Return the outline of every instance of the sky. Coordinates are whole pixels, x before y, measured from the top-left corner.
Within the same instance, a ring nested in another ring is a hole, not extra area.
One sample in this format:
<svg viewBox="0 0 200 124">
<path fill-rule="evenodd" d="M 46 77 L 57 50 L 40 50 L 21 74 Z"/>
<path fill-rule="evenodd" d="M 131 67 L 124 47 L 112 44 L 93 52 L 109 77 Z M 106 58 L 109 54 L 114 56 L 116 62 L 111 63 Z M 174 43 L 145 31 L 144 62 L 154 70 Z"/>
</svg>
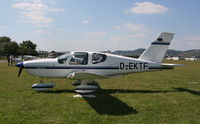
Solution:
<svg viewBox="0 0 200 124">
<path fill-rule="evenodd" d="M 0 0 L 0 13 L 1 17 L 0 22 L 0 36 L 7 36 L 19 43 L 25 40 L 31 40 L 32 42 L 37 44 L 37 50 L 60 51 L 104 51 L 109 50 L 113 51 L 118 50 L 133 50 L 139 48 L 145 48 L 158 36 L 160 32 L 171 32 L 175 33 L 174 39 L 170 45 L 170 49 L 181 50 L 200 49 L 200 15 L 199 17 L 200 9 L 200 0 Z"/>
</svg>

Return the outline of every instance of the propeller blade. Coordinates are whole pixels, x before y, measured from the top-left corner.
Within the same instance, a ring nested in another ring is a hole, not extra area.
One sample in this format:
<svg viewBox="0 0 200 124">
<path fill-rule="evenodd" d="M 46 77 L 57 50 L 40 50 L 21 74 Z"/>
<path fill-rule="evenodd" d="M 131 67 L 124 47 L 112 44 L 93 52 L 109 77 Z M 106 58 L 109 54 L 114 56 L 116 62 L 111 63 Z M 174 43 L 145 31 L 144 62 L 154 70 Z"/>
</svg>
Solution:
<svg viewBox="0 0 200 124">
<path fill-rule="evenodd" d="M 22 65 L 19 70 L 18 77 L 19 78 L 21 74 L 23 67 Z"/>
<path fill-rule="evenodd" d="M 20 68 L 19 70 L 18 77 L 20 77 L 22 70 L 24 67 L 23 62 L 19 62 L 21 63 L 17 63 L 16 66 Z"/>
</svg>

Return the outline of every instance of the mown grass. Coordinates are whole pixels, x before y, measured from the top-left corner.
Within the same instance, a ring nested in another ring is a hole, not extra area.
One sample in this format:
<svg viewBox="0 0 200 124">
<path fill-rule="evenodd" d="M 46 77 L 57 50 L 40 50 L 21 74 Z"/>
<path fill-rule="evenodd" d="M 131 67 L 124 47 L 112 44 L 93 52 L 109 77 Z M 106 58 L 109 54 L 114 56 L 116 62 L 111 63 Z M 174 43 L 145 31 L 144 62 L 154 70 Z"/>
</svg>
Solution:
<svg viewBox="0 0 200 124">
<path fill-rule="evenodd" d="M 189 61 L 168 61 L 166 62 L 186 64 L 186 67 L 178 67 L 173 70 L 169 70 L 150 72 L 130 74 L 126 76 L 108 79 L 98 80 L 98 84 L 102 89 L 95 93 L 96 98 L 72 98 L 75 94 L 73 90 L 75 88 L 69 83 L 72 81 L 65 79 L 45 79 L 46 82 L 55 82 L 57 85 L 55 89 L 48 92 L 41 92 L 39 93 L 31 89 L 31 84 L 38 82 L 38 78 L 30 76 L 23 70 L 21 77 L 17 79 L 18 68 L 14 67 L 7 67 L 5 63 L 0 63 L 0 124 L 15 123 L 57 123 L 76 124 L 74 123 L 83 124 L 100 124 L 104 123 L 109 124 L 124 124 L 128 123 L 131 124 L 135 123 L 158 124 L 164 123 L 175 124 L 195 124 L 200 123 L 200 61 L 193 62 Z"/>
</svg>

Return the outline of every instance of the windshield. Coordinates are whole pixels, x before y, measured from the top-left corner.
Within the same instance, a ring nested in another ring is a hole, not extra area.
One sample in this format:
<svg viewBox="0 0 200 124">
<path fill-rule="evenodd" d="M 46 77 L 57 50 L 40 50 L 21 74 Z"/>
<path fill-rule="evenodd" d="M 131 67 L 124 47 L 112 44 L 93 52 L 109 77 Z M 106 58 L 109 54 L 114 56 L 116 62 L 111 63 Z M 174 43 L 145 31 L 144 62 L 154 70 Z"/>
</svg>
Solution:
<svg viewBox="0 0 200 124">
<path fill-rule="evenodd" d="M 67 53 L 62 55 L 58 57 L 56 58 L 58 58 L 58 62 L 61 64 L 65 63 L 70 55 L 70 53 Z"/>
</svg>

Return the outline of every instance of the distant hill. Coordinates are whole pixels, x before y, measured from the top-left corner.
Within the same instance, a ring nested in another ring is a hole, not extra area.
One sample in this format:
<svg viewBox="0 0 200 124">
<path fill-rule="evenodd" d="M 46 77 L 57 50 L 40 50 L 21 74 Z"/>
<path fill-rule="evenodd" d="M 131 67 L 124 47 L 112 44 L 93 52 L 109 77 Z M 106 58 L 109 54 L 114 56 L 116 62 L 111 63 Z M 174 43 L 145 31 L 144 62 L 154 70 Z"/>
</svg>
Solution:
<svg viewBox="0 0 200 124">
<path fill-rule="evenodd" d="M 196 56 L 194 57 L 200 58 L 200 49 L 195 49 L 197 50 L 191 50 L 183 51 L 178 55 L 181 57 L 191 57 Z"/>
<path fill-rule="evenodd" d="M 125 56 L 129 56 L 136 57 L 140 56 L 145 49 L 138 49 L 134 50 L 130 50 L 128 51 L 118 50 L 110 53 L 112 53 L 113 54 Z"/>
<path fill-rule="evenodd" d="M 169 49 L 168 51 L 167 49 L 167 52 L 165 56 L 174 57 L 178 57 L 176 56 L 184 58 L 189 57 L 195 57 L 200 58 L 200 49 L 189 50 L 185 51 L 173 50 Z M 125 56 L 129 56 L 137 58 L 143 53 L 145 49 L 140 48 L 140 49 L 126 51 L 122 50 L 116 50 L 118 51 L 110 52 L 113 54 Z"/>
</svg>

